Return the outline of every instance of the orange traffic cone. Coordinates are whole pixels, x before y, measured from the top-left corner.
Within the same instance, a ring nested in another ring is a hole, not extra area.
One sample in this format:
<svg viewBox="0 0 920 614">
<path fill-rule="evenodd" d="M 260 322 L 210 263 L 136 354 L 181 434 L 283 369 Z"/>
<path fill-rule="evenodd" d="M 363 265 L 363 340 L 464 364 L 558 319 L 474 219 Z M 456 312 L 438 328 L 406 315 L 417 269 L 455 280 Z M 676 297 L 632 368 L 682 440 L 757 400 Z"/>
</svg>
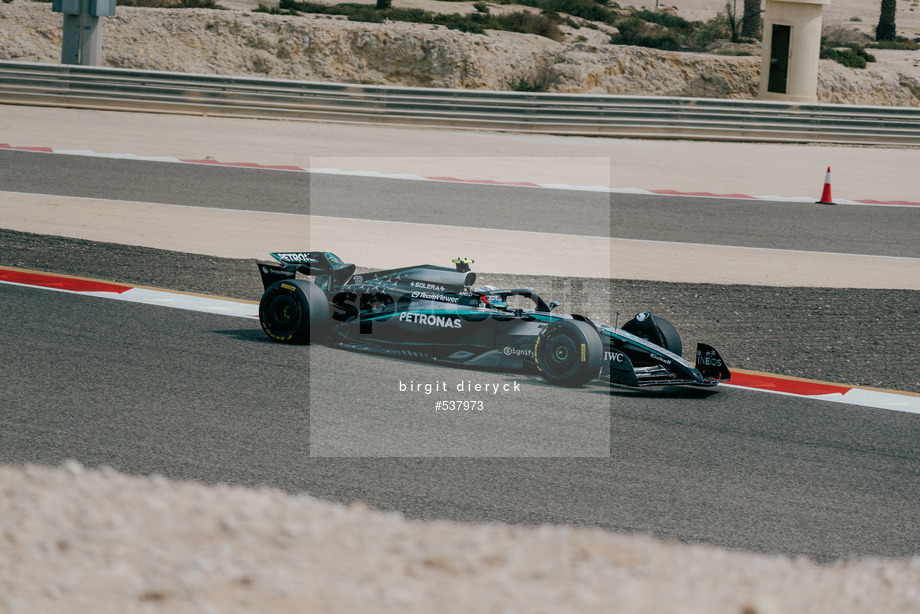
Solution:
<svg viewBox="0 0 920 614">
<path fill-rule="evenodd" d="M 820 200 L 816 202 L 818 204 L 837 205 L 832 201 L 831 188 L 831 170 L 828 166 L 823 190 Z"/>
</svg>

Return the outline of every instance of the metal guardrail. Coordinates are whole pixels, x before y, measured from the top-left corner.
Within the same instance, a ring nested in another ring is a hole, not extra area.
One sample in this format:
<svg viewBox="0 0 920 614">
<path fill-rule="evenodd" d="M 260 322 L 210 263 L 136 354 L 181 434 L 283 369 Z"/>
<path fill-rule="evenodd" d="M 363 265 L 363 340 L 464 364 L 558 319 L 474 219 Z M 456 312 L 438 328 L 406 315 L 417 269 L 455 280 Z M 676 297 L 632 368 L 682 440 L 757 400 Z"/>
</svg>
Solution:
<svg viewBox="0 0 920 614">
<path fill-rule="evenodd" d="M 232 117 L 361 122 L 567 135 L 775 142 L 807 142 L 920 146 L 920 108 L 781 103 L 764 101 L 511 92 L 356 85 L 32 63 L 0 62 L 0 103 Z"/>
</svg>

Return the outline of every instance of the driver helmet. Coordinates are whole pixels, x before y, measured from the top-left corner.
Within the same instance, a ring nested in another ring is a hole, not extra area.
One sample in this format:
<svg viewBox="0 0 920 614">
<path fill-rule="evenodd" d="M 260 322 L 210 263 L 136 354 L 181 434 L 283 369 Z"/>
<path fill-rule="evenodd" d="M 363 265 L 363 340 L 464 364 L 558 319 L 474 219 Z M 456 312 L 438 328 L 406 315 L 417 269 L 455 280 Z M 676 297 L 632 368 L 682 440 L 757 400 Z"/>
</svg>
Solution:
<svg viewBox="0 0 920 614">
<path fill-rule="evenodd" d="M 475 288 L 474 292 L 481 295 L 480 298 L 480 306 L 482 307 L 505 308 L 507 305 L 502 300 L 500 296 L 494 293 L 498 291 L 497 287 L 489 285 L 485 285 Z"/>
</svg>

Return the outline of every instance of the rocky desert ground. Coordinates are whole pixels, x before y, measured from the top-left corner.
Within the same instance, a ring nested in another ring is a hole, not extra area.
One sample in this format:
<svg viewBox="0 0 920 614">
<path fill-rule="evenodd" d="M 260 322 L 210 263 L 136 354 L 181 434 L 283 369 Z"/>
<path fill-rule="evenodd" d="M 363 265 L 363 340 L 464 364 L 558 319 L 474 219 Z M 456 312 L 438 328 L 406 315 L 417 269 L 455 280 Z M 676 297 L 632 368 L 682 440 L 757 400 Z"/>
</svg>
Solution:
<svg viewBox="0 0 920 614">
<path fill-rule="evenodd" d="M 230 10 L 189 9 L 185 10 L 119 7 L 116 16 L 104 19 L 103 63 L 114 67 L 324 81 L 413 86 L 506 90 L 522 80 L 552 92 L 755 99 L 759 85 L 760 56 L 756 45 L 743 46 L 745 55 L 676 52 L 608 44 L 615 29 L 600 23 L 576 29 L 562 25 L 564 39 L 558 42 L 541 36 L 489 30 L 484 34 L 467 33 L 438 26 L 407 23 L 363 23 L 329 15 L 274 15 L 252 12 L 252 0 L 229 0 Z M 920 51 L 872 50 L 878 60 L 864 69 L 847 68 L 831 60 L 821 60 L 818 101 L 832 103 L 905 106 L 920 105 Z M 0 59 L 55 63 L 60 58 L 61 16 L 51 12 L 50 4 L 16 0 L 0 5 Z M 828 8 L 825 29 L 870 32 L 878 19 L 876 3 L 847 1 Z M 677 13 L 690 19 L 711 20 L 724 3 L 684 0 L 675 4 Z M 408 0 L 399 7 L 463 13 L 474 11 L 474 3 L 433 0 Z M 900 25 L 904 35 L 913 38 L 920 24 L 910 2 L 901 2 Z M 489 10 L 508 11 L 508 6 L 495 4 Z"/>
</svg>

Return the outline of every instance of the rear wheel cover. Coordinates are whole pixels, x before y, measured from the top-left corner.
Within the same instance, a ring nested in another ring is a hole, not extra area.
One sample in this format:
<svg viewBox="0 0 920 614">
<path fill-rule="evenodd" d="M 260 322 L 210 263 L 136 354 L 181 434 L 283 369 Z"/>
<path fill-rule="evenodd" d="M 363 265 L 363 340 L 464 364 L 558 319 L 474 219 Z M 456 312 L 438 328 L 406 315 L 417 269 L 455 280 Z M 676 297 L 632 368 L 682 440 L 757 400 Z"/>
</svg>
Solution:
<svg viewBox="0 0 920 614">
<path fill-rule="evenodd" d="M 283 336 L 288 334 L 296 328 L 302 315 L 302 311 L 299 304 L 290 293 L 285 292 L 283 293 L 276 293 L 269 301 L 267 308 L 268 323 L 275 333 Z"/>
<path fill-rule="evenodd" d="M 260 301 L 259 312 L 260 322 L 265 333 L 273 340 L 279 342 L 308 344 L 316 340 L 321 340 L 327 329 L 330 317 L 328 301 L 320 288 L 308 280 L 284 280 L 271 285 L 264 293 Z"/>
</svg>

